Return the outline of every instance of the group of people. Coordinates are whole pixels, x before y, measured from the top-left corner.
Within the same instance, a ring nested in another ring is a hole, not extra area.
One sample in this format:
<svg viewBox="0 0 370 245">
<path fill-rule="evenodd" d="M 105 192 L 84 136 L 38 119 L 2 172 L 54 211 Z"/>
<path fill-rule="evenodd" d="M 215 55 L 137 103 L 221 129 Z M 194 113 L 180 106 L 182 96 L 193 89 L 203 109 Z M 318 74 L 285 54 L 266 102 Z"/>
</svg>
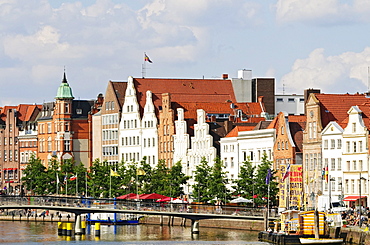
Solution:
<svg viewBox="0 0 370 245">
<path fill-rule="evenodd" d="M 363 207 L 363 206 L 356 208 L 354 206 L 345 211 L 343 211 L 341 215 L 341 217 L 343 221 L 347 221 L 347 225 L 354 226 L 358 226 L 362 227 L 362 225 L 366 225 L 365 226 L 369 225 L 370 216 L 370 212 L 369 207 Z"/>
</svg>

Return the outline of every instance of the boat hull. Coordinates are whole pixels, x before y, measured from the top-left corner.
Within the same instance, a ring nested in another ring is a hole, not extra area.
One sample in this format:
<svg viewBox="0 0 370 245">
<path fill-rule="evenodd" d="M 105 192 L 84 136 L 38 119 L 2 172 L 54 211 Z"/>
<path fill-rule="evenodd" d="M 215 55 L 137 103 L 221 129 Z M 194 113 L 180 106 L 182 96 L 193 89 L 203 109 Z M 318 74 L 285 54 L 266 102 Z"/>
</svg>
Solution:
<svg viewBox="0 0 370 245">
<path fill-rule="evenodd" d="M 343 239 L 341 238 L 300 238 L 301 245 L 302 244 L 308 244 L 312 245 L 319 244 L 326 244 L 339 245 L 343 244 Z"/>
</svg>

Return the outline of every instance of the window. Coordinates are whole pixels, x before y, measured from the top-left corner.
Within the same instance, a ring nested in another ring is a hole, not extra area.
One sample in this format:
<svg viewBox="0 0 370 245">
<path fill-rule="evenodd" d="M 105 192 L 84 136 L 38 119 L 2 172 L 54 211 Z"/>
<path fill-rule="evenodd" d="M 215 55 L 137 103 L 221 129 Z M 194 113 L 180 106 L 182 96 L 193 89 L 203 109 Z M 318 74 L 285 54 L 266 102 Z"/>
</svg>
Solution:
<svg viewBox="0 0 370 245">
<path fill-rule="evenodd" d="M 341 165 L 342 160 L 343 159 L 339 158 L 337 160 L 337 169 L 338 171 L 342 170 L 342 166 Z"/>
<path fill-rule="evenodd" d="M 277 145 L 277 149 L 280 150 L 280 142 L 278 142 Z"/>
<path fill-rule="evenodd" d="M 355 181 L 353 180 L 351 180 L 351 193 L 355 193 Z"/>
<path fill-rule="evenodd" d="M 338 191 L 342 191 L 342 177 L 338 177 L 338 182 L 337 183 L 338 187 Z"/>
<path fill-rule="evenodd" d="M 357 142 L 354 141 L 353 144 L 353 152 L 356 153 L 357 151 Z"/>
<path fill-rule="evenodd" d="M 341 149 L 342 147 L 342 143 L 341 139 L 338 139 L 337 142 L 337 149 Z"/>
<path fill-rule="evenodd" d="M 283 98 L 277 98 L 277 100 L 275 101 L 279 102 L 283 102 Z"/>
<path fill-rule="evenodd" d="M 65 140 L 64 143 L 64 151 L 70 151 L 70 140 Z"/>
<path fill-rule="evenodd" d="M 288 142 L 286 140 L 285 145 L 285 149 L 288 150 Z"/>
<path fill-rule="evenodd" d="M 350 142 L 348 141 L 346 141 L 346 152 L 349 153 L 350 151 Z"/>
<path fill-rule="evenodd" d="M 316 138 L 317 130 L 317 126 L 316 122 L 313 122 L 313 138 Z"/>
<path fill-rule="evenodd" d="M 359 160 L 359 167 L 360 169 L 358 170 L 362 171 L 363 169 L 363 160 Z"/>
<path fill-rule="evenodd" d="M 313 137 L 312 124 L 312 122 L 309 122 L 309 128 L 308 126 L 309 134 L 309 138 L 312 139 Z"/>
<path fill-rule="evenodd" d="M 328 140 L 324 140 L 324 149 L 327 150 L 328 148 Z"/>
<path fill-rule="evenodd" d="M 288 98 L 288 102 L 294 102 L 296 100 L 293 98 Z"/>
<path fill-rule="evenodd" d="M 281 129 L 281 134 L 284 135 L 284 126 L 282 126 Z"/>
<path fill-rule="evenodd" d="M 353 170 L 357 170 L 357 163 L 355 159 L 353 162 Z"/>
<path fill-rule="evenodd" d="M 335 139 L 331 139 L 331 149 L 335 149 Z"/>
<path fill-rule="evenodd" d="M 335 178 L 331 178 L 334 179 L 329 181 L 331 181 L 330 185 L 331 183 L 331 191 L 335 191 L 336 184 L 335 179 Z"/>
<path fill-rule="evenodd" d="M 347 171 L 351 170 L 350 169 L 350 161 L 347 161 Z"/>
<path fill-rule="evenodd" d="M 230 162 L 230 167 L 233 168 L 234 166 L 234 157 L 231 157 Z"/>
<path fill-rule="evenodd" d="M 356 133 L 356 123 L 352 123 L 352 133 Z"/>
<path fill-rule="evenodd" d="M 226 169 L 227 166 L 227 158 L 224 158 L 224 165 Z"/>
<path fill-rule="evenodd" d="M 69 104 L 67 104 L 69 103 L 65 104 L 65 113 L 69 113 Z"/>
<path fill-rule="evenodd" d="M 335 171 L 335 158 L 331 158 L 331 171 Z"/>
<path fill-rule="evenodd" d="M 359 141 L 358 151 L 361 152 L 363 151 L 363 142 L 361 141 Z"/>
<path fill-rule="evenodd" d="M 82 114 L 82 109 L 76 109 L 76 113 L 80 115 Z"/>
<path fill-rule="evenodd" d="M 47 124 L 47 132 L 50 133 L 52 132 L 52 128 L 51 130 L 52 127 L 50 122 L 48 123 Z"/>
</svg>

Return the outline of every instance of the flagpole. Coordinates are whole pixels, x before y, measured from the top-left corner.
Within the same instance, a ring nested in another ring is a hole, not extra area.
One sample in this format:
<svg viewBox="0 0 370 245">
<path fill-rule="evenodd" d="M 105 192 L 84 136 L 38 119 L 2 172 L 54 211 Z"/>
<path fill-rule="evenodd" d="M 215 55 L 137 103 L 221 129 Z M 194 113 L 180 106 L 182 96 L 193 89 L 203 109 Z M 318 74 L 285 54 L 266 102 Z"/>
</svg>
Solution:
<svg viewBox="0 0 370 245">
<path fill-rule="evenodd" d="M 112 173 L 111 172 L 109 173 L 110 177 L 110 183 L 109 194 L 109 198 L 111 198 L 111 186 L 112 182 L 111 177 L 112 177 Z"/>
<path fill-rule="evenodd" d="M 88 197 L 87 190 L 88 190 L 87 183 L 87 173 L 86 171 L 85 178 L 85 197 Z"/>
<path fill-rule="evenodd" d="M 76 198 L 78 195 L 78 176 L 76 171 Z"/>
<path fill-rule="evenodd" d="M 68 194 L 68 190 L 67 192 L 68 188 L 68 176 L 66 173 L 66 197 Z"/>
<path fill-rule="evenodd" d="M 57 181 L 57 187 L 56 194 L 58 197 L 59 190 L 58 192 L 59 188 L 59 180 L 58 173 L 56 173 Z"/>
</svg>

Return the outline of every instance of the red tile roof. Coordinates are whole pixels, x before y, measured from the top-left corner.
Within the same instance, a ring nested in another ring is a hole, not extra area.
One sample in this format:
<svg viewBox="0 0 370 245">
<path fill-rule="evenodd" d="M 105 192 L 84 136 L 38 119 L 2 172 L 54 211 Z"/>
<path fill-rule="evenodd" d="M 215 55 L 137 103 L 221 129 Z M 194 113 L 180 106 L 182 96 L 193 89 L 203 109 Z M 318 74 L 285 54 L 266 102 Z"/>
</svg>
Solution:
<svg viewBox="0 0 370 245">
<path fill-rule="evenodd" d="M 225 137 L 237 137 L 239 132 L 246 131 L 251 131 L 256 127 L 254 126 L 237 126 L 229 132 Z"/>
<path fill-rule="evenodd" d="M 142 114 L 146 99 L 145 97 L 146 91 L 150 90 L 152 93 L 153 102 L 156 108 L 156 113 L 158 113 L 158 109 L 162 102 L 162 93 L 171 93 L 171 101 L 180 103 L 183 102 L 191 102 L 195 103 L 204 102 L 225 102 L 227 101 L 236 102 L 236 101 L 231 80 L 225 79 L 174 79 L 152 78 L 134 78 L 134 83 L 137 93 L 138 102 L 140 105 Z"/>
<path fill-rule="evenodd" d="M 321 113 L 321 119 L 323 128 L 331 121 L 335 121 L 341 124 L 344 119 L 348 116 L 347 112 L 351 106 L 358 106 L 363 105 L 370 102 L 370 98 L 368 98 L 363 94 L 315 94 L 316 98 L 320 101 Z"/>
</svg>

